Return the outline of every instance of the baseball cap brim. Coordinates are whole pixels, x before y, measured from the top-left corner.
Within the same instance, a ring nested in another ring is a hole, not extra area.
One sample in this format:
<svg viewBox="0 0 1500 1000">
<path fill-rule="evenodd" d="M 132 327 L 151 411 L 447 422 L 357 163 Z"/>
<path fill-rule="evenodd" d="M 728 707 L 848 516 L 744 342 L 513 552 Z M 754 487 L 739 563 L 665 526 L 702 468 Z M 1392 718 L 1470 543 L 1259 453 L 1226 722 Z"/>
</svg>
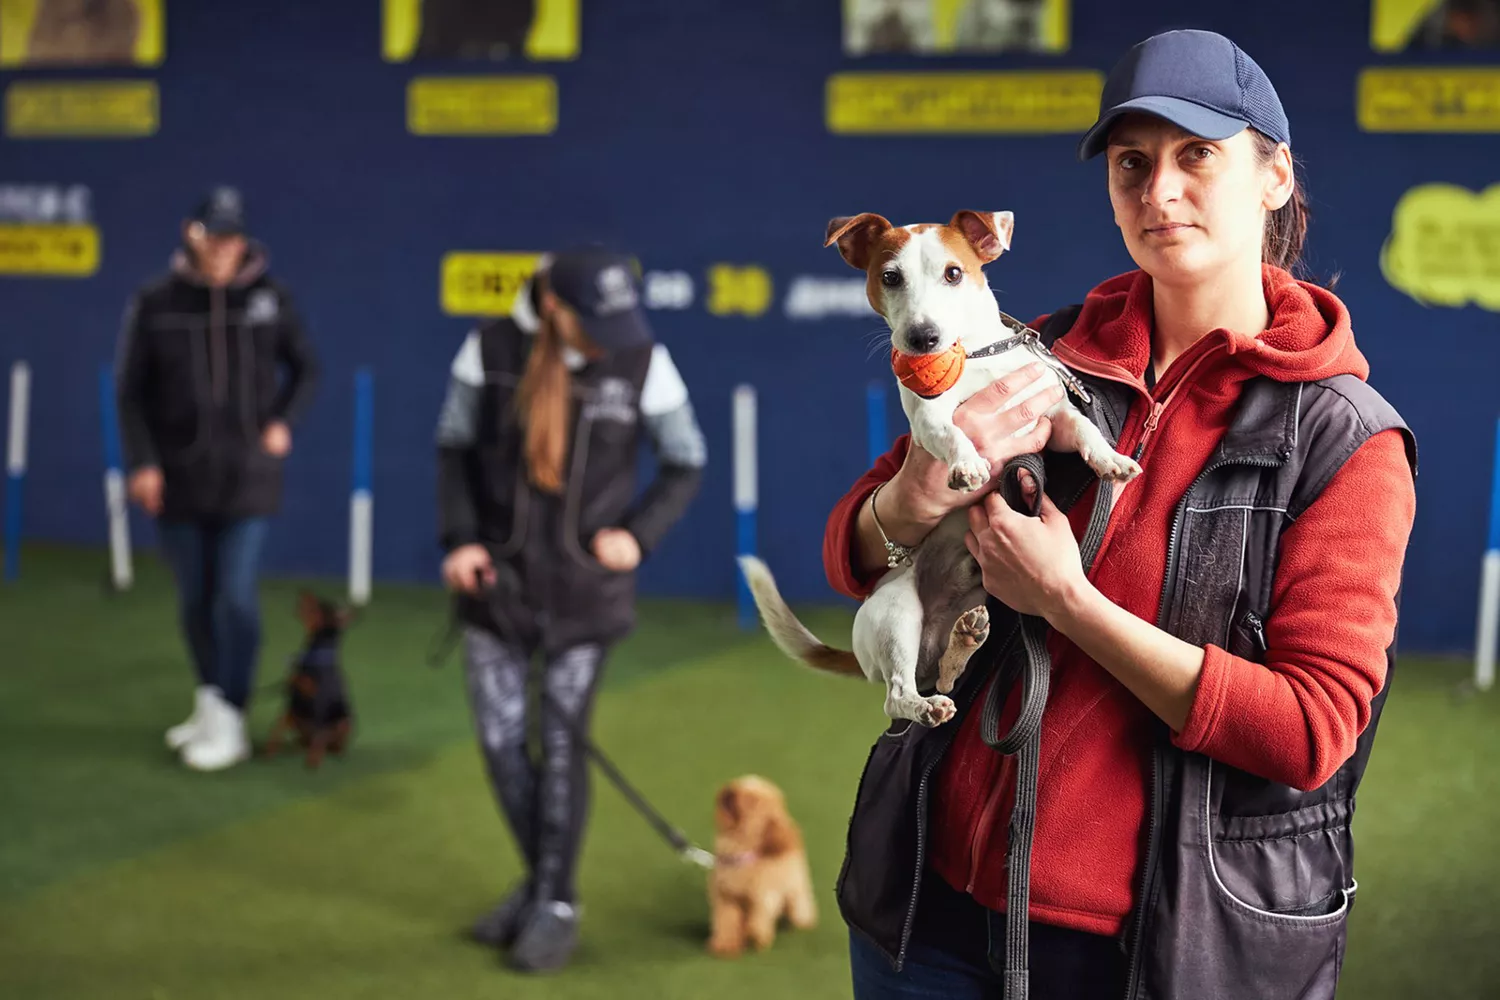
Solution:
<svg viewBox="0 0 1500 1000">
<path fill-rule="evenodd" d="M 1161 96 L 1143 96 L 1122 103 L 1108 110 L 1084 135 L 1078 144 L 1078 159 L 1086 161 L 1107 149 L 1110 129 L 1120 118 L 1133 112 L 1148 114 L 1164 119 L 1192 134 L 1208 140 L 1217 141 L 1230 138 L 1249 126 L 1248 121 L 1230 116 L 1181 98 Z"/>
<path fill-rule="evenodd" d="M 651 343 L 652 335 L 641 310 L 637 308 L 605 316 L 590 317 L 578 315 L 584 332 L 593 343 L 607 351 L 617 351 L 645 345 Z"/>
</svg>

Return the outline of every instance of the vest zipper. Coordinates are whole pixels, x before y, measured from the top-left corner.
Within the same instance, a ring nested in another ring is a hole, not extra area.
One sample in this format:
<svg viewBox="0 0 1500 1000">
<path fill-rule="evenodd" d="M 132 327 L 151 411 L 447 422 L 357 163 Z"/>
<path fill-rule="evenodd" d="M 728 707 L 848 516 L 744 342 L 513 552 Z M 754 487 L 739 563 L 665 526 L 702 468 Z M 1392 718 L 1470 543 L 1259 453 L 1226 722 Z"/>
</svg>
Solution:
<svg viewBox="0 0 1500 1000">
<path fill-rule="evenodd" d="M 1129 967 L 1126 982 L 1126 1000 L 1135 996 L 1140 968 L 1141 942 L 1146 918 L 1153 901 L 1147 898 L 1153 887 L 1160 850 L 1161 763 L 1159 746 L 1152 746 L 1152 782 L 1149 788 L 1146 855 L 1136 897 L 1137 905 L 1132 923 Z M 1185 491 L 1175 510 L 1170 530 L 1164 577 L 1156 624 L 1165 632 L 1170 609 L 1169 594 L 1174 575 L 1181 528 L 1190 499 L 1201 482 L 1210 474 L 1229 465 L 1272 467 L 1282 464 L 1273 459 L 1245 456 L 1237 458 L 1223 458 L 1211 462 L 1203 468 Z"/>
<path fill-rule="evenodd" d="M 211 391 L 213 400 L 216 406 L 222 406 L 227 401 L 227 340 L 224 333 L 224 306 L 222 289 L 215 285 L 210 290 L 210 328 L 209 333 L 211 357 Z"/>
<path fill-rule="evenodd" d="M 1171 389 L 1159 400 L 1143 381 L 1121 366 L 1088 359 L 1066 344 L 1054 344 L 1054 353 L 1069 366 L 1088 374 L 1118 382 L 1132 387 L 1152 405 L 1143 428 L 1142 435 L 1131 457 L 1139 463 L 1149 442 L 1158 428 L 1162 415 L 1180 389 L 1187 384 L 1190 376 L 1204 361 L 1224 346 L 1220 342 L 1203 350 L 1173 383 Z"/>
</svg>

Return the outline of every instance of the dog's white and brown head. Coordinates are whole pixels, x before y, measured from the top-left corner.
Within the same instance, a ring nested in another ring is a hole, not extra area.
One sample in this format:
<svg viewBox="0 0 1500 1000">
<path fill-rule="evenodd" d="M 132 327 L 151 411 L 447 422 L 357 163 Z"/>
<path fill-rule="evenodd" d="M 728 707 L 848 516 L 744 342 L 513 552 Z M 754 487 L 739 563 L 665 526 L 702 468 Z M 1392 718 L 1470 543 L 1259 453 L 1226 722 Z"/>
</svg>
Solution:
<svg viewBox="0 0 1500 1000">
<path fill-rule="evenodd" d="M 891 330 L 892 346 L 902 353 L 916 355 L 942 353 L 967 336 L 993 337 L 999 318 L 998 306 L 982 269 L 1010 248 L 1014 219 L 1010 211 L 988 212 L 961 210 L 946 224 L 928 223 L 897 227 L 875 212 L 832 219 L 827 228 L 824 246 L 837 243 L 841 256 L 852 266 L 867 273 L 867 296 L 873 308 L 885 318 Z"/>
</svg>

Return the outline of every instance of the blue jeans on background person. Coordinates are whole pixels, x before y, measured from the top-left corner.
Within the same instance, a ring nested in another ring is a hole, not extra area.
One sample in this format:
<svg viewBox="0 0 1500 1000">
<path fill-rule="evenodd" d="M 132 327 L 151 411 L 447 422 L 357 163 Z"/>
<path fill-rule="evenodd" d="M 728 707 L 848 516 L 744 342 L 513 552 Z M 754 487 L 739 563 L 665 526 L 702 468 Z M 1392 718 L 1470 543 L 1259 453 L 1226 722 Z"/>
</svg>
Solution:
<svg viewBox="0 0 1500 1000">
<path fill-rule="evenodd" d="M 203 520 L 157 521 L 160 545 L 177 581 L 181 623 L 201 686 L 217 687 L 226 701 L 243 712 L 249 700 L 255 676 L 261 630 L 258 601 L 258 578 L 261 555 L 269 527 L 268 518 L 258 517 L 223 521 Z"/>
<path fill-rule="evenodd" d="M 1005 977 L 995 969 L 1004 965 L 1006 914 L 987 910 L 966 893 L 959 893 L 931 871 L 924 873 L 913 931 L 901 973 L 894 972 L 883 952 L 856 930 L 850 929 L 850 961 L 854 1000 L 1002 1000 Z M 1124 995 L 1125 958 L 1118 939 L 1034 922 L 1029 925 L 1029 996 L 1034 1000 L 1114 1000 Z"/>
</svg>

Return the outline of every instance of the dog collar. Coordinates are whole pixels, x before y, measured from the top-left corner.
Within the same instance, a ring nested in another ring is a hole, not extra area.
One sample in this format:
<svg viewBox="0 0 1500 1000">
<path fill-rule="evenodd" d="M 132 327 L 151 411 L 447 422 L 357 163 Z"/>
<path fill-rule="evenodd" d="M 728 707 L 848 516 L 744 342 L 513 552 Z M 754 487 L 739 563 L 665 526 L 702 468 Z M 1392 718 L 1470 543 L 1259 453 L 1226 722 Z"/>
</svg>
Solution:
<svg viewBox="0 0 1500 1000">
<path fill-rule="evenodd" d="M 757 855 L 752 851 L 741 851 L 730 854 L 716 856 L 715 861 L 717 866 L 726 868 L 741 867 L 757 860 Z"/>
<path fill-rule="evenodd" d="M 1090 394 L 1077 377 L 1059 361 L 1042 342 L 1038 332 L 1005 313 L 1001 310 L 1000 315 L 1003 325 L 1012 331 L 1012 335 L 973 351 L 966 351 L 966 358 L 992 357 L 1021 345 L 1039 357 L 1046 365 L 1054 370 L 1066 387 L 1087 404 L 1092 402 Z"/>
</svg>

